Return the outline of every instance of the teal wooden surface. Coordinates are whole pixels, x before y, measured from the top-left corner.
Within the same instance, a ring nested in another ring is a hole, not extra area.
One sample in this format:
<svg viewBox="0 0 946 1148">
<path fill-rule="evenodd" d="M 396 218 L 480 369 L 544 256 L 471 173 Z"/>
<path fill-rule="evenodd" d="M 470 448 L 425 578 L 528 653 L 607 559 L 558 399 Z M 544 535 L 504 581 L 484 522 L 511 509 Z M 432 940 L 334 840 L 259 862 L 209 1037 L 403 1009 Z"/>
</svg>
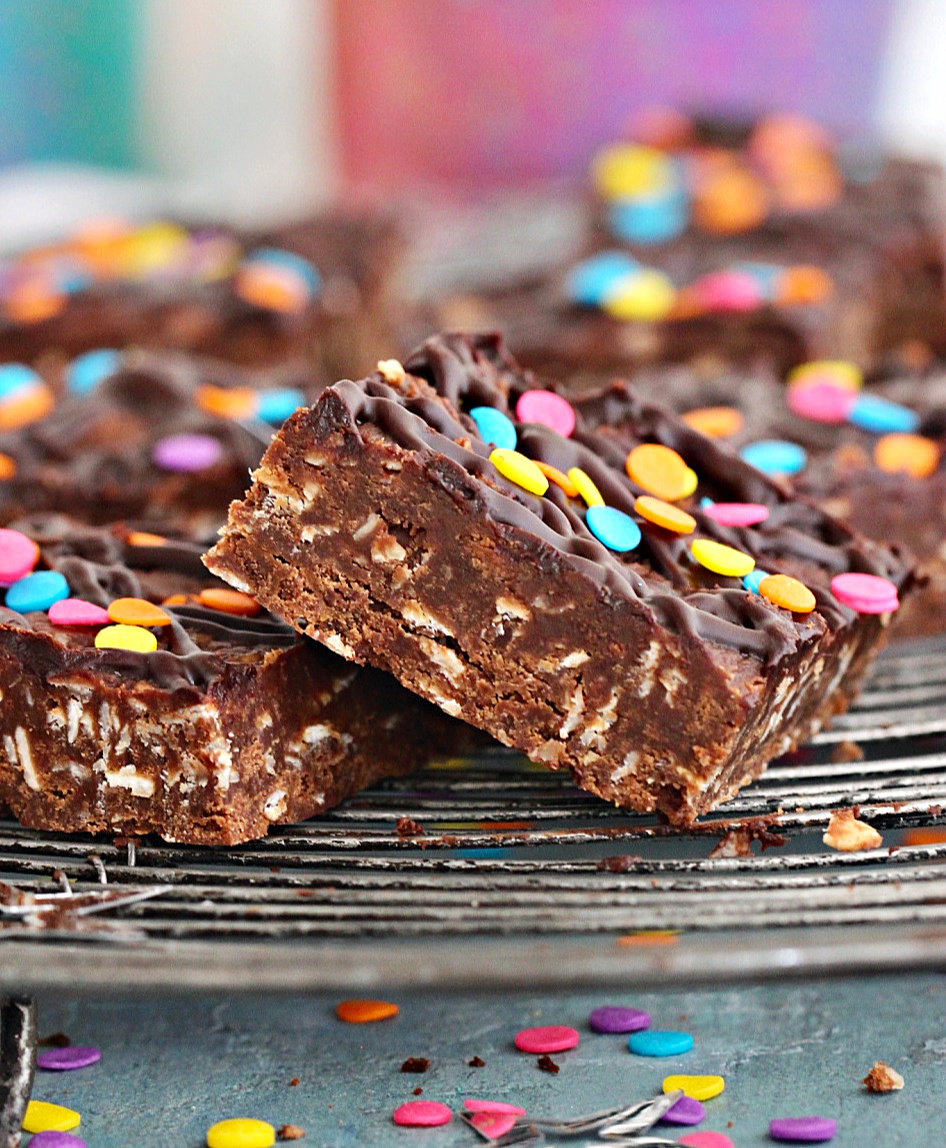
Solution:
<svg viewBox="0 0 946 1148">
<path fill-rule="evenodd" d="M 459 1123 L 428 1131 L 393 1127 L 390 1113 L 420 1086 L 424 1097 L 459 1107 L 466 1096 L 508 1100 L 536 1113 L 570 1116 L 654 1093 L 668 1072 L 718 1073 L 726 1077 L 726 1092 L 708 1103 L 704 1128 L 726 1132 L 738 1148 L 768 1145 L 767 1124 L 770 1117 L 818 1113 L 838 1119 L 837 1148 L 905 1148 L 946 1142 L 946 978 L 931 974 L 640 993 L 632 991 L 537 995 L 434 995 L 398 992 L 388 996 L 402 1006 L 399 1018 L 373 1025 L 344 1025 L 334 1018 L 335 996 L 185 996 L 150 999 L 77 999 L 46 997 L 39 999 L 41 1032 L 65 1031 L 76 1044 L 97 1044 L 104 1052 L 99 1065 L 69 1074 L 38 1073 L 33 1097 L 72 1106 L 83 1114 L 81 1133 L 92 1148 L 199 1148 L 211 1122 L 240 1114 L 304 1127 L 308 1148 L 459 1148 L 479 1141 Z M 623 1037 L 592 1034 L 586 1025 L 590 1009 L 609 1002 L 635 1005 L 651 1011 L 655 1025 L 692 1031 L 696 1048 L 685 1056 L 658 1061 L 630 1056 Z M 535 1058 L 516 1052 L 511 1043 L 517 1029 L 545 1023 L 573 1024 L 583 1035 L 578 1049 L 554 1056 L 562 1070 L 555 1076 L 537 1070 Z M 877 1058 L 902 1072 L 907 1084 L 901 1093 L 870 1096 L 859 1082 Z M 401 1074 L 399 1065 L 409 1056 L 430 1058 L 431 1068 L 422 1075 Z M 483 1069 L 467 1065 L 474 1054 L 487 1062 Z"/>
</svg>

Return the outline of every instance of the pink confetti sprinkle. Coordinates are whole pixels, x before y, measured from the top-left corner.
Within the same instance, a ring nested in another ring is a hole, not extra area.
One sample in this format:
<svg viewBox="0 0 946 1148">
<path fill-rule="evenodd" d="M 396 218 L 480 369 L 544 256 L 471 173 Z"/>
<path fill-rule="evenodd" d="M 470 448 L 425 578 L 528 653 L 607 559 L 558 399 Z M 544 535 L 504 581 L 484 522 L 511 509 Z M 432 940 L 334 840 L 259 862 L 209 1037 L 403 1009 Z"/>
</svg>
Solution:
<svg viewBox="0 0 946 1148">
<path fill-rule="evenodd" d="M 683 1136 L 676 1142 L 680 1145 L 685 1145 L 691 1148 L 734 1148 L 733 1141 L 726 1135 L 718 1132 L 708 1131 L 699 1131 Z"/>
<path fill-rule="evenodd" d="M 567 1026 L 543 1026 L 521 1030 L 514 1038 L 515 1047 L 521 1051 L 533 1054 L 545 1054 L 564 1051 L 575 1047 L 579 1042 L 579 1033 L 574 1028 Z"/>
<path fill-rule="evenodd" d="M 769 516 L 769 508 L 762 504 L 746 503 L 737 502 L 733 503 L 725 503 L 721 502 L 709 505 L 703 508 L 704 514 L 721 525 L 735 527 L 749 527 L 765 521 Z"/>
<path fill-rule="evenodd" d="M 699 305 L 709 311 L 746 311 L 755 309 L 764 301 L 756 279 L 746 272 L 729 270 L 710 273 L 702 277 L 693 284 L 691 289 Z"/>
<path fill-rule="evenodd" d="M 198 434 L 178 434 L 161 439 L 155 444 L 152 454 L 153 459 L 158 466 L 169 471 L 184 472 L 192 472 L 206 469 L 218 462 L 223 454 L 223 444 L 212 435 Z"/>
<path fill-rule="evenodd" d="M 57 625 L 66 626 L 85 626 L 106 625 L 110 621 L 107 611 L 98 605 L 79 598 L 65 598 L 54 603 L 49 607 L 48 616 L 50 621 Z"/>
<path fill-rule="evenodd" d="M 447 1105 L 433 1101 L 419 1100 L 405 1103 L 395 1110 L 392 1117 L 394 1123 L 402 1126 L 419 1127 L 429 1127 L 443 1125 L 449 1123 L 452 1118 L 452 1111 Z"/>
<path fill-rule="evenodd" d="M 553 392 L 535 389 L 524 392 L 516 403 L 516 417 L 520 422 L 541 424 L 549 427 L 564 437 L 569 437 L 574 430 L 576 418 L 574 409 L 567 400 Z"/>
<path fill-rule="evenodd" d="M 839 602 L 862 614 L 881 614 L 896 610 L 900 606 L 896 586 L 888 580 L 879 576 L 862 573 L 850 572 L 835 576 L 830 584 L 832 592 Z"/>
<path fill-rule="evenodd" d="M 521 1116 L 526 1115 L 526 1110 L 518 1106 L 504 1102 L 475 1099 L 466 1099 L 463 1106 L 468 1110 L 474 1112 Z"/>
<path fill-rule="evenodd" d="M 495 1139 L 505 1135 L 516 1124 L 517 1116 L 511 1113 L 476 1112 L 471 1120 L 471 1124 L 485 1136 Z"/>
<path fill-rule="evenodd" d="M 16 530 L 0 529 L 0 586 L 8 587 L 30 573 L 34 569 L 39 557 L 39 549 L 36 543 L 26 535 Z"/>
<path fill-rule="evenodd" d="M 789 386 L 787 393 L 787 403 L 791 411 L 801 417 L 821 422 L 835 424 L 846 421 L 857 401 L 858 394 L 849 388 L 826 382 L 816 382 Z"/>
</svg>

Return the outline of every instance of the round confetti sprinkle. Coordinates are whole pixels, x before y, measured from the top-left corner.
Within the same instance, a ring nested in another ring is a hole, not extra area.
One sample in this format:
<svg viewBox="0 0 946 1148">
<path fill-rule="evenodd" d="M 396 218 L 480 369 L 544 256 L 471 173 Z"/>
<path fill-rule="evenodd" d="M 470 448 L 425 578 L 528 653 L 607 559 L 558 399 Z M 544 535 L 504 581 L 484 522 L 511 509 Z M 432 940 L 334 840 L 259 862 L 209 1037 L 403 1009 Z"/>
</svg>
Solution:
<svg viewBox="0 0 946 1148">
<path fill-rule="evenodd" d="M 695 297 L 699 309 L 712 312 L 742 312 L 757 309 L 764 301 L 756 279 L 747 273 L 734 270 L 723 270 L 704 275 L 690 286 L 690 292 Z"/>
<path fill-rule="evenodd" d="M 832 1139 L 836 1133 L 836 1121 L 830 1118 L 818 1116 L 773 1119 L 769 1125 L 769 1134 L 772 1139 L 783 1141 L 808 1142 L 824 1142 Z"/>
<path fill-rule="evenodd" d="M 0 403 L 0 430 L 15 430 L 44 418 L 55 406 L 55 398 L 50 388 L 42 385 Z"/>
<path fill-rule="evenodd" d="M 676 299 L 676 289 L 667 275 L 653 268 L 642 267 L 617 280 L 604 296 L 602 308 L 614 318 L 625 321 L 657 321 L 667 316 L 671 311 Z"/>
<path fill-rule="evenodd" d="M 195 600 L 194 596 L 181 593 L 173 594 L 162 600 L 161 605 L 165 607 L 175 607 L 194 604 Z"/>
<path fill-rule="evenodd" d="M 807 455 L 804 449 L 797 444 L 783 440 L 761 440 L 743 447 L 739 452 L 742 459 L 764 473 L 771 475 L 792 475 L 801 471 L 806 465 Z"/>
<path fill-rule="evenodd" d="M 274 248 L 260 248 L 240 265 L 234 279 L 234 290 L 245 302 L 262 309 L 293 313 L 301 312 L 321 288 L 321 278 L 313 265 L 296 253 Z"/>
<path fill-rule="evenodd" d="M 107 611 L 109 619 L 113 622 L 131 626 L 153 627 L 169 625 L 171 621 L 170 617 L 164 610 L 145 599 L 130 597 L 114 599 L 109 605 Z"/>
<path fill-rule="evenodd" d="M 652 1057 L 665 1057 L 679 1055 L 690 1051 L 693 1047 L 693 1038 L 689 1033 L 667 1030 L 648 1030 L 634 1033 L 629 1037 L 628 1044 L 629 1051 L 637 1055 Z"/>
<path fill-rule="evenodd" d="M 647 196 L 638 196 L 614 201 L 608 211 L 608 226 L 615 236 L 626 241 L 643 245 L 662 243 L 681 235 L 689 223 L 689 205 L 687 197 L 682 188 L 670 186 L 664 190 Z"/>
<path fill-rule="evenodd" d="M 515 450 L 496 448 L 490 453 L 489 460 L 504 477 L 531 493 L 539 496 L 544 495 L 548 488 L 549 480 L 533 461 Z"/>
<path fill-rule="evenodd" d="M 6 363 L 0 365 L 0 403 L 5 403 L 9 400 L 23 395 L 44 385 L 42 377 L 30 367 L 20 363 Z"/>
<path fill-rule="evenodd" d="M 618 143 L 606 146 L 595 156 L 592 167 L 592 174 L 595 185 L 602 196 L 608 199 L 621 199 L 649 194 L 665 189 L 673 178 L 673 167 L 671 159 L 661 149 L 637 144 Z"/>
<path fill-rule="evenodd" d="M 678 1145 L 685 1146 L 689 1148 L 734 1148 L 733 1141 L 726 1135 L 718 1132 L 708 1131 L 699 1131 L 682 1136 L 677 1142 Z"/>
<path fill-rule="evenodd" d="M 211 435 L 197 434 L 178 434 L 161 439 L 154 446 L 152 456 L 155 463 L 163 469 L 178 472 L 194 472 L 206 469 L 217 463 L 223 455 L 223 447 L 220 441 Z"/>
<path fill-rule="evenodd" d="M 49 608 L 48 613 L 49 619 L 53 624 L 63 626 L 95 626 L 106 625 L 109 621 L 108 612 L 98 605 L 82 599 L 68 597 L 53 603 Z"/>
<path fill-rule="evenodd" d="M 831 581 L 831 591 L 840 603 L 862 614 L 878 614 L 890 612 L 897 609 L 899 605 L 897 589 L 893 583 L 880 576 L 862 573 L 851 572 L 837 575 Z"/>
<path fill-rule="evenodd" d="M 101 1058 L 101 1051 L 94 1047 L 69 1046 L 62 1048 L 52 1048 L 39 1053 L 36 1063 L 38 1067 L 45 1070 L 60 1071 L 67 1071 L 87 1067 L 98 1062 Z"/>
<path fill-rule="evenodd" d="M 699 1123 L 705 1118 L 706 1112 L 705 1108 L 701 1102 L 688 1096 L 684 1095 L 660 1118 L 660 1122 L 681 1125 L 694 1125 Z"/>
<path fill-rule="evenodd" d="M 791 387 L 816 383 L 830 383 L 856 392 L 863 386 L 863 371 L 852 362 L 840 360 L 817 360 L 802 364 L 794 368 L 787 376 L 787 385 Z"/>
<path fill-rule="evenodd" d="M 834 284 L 832 279 L 822 268 L 806 265 L 798 265 L 787 268 L 779 280 L 776 303 L 788 305 L 816 305 L 829 299 L 834 292 Z"/>
<path fill-rule="evenodd" d="M 588 508 L 595 506 L 604 506 L 604 500 L 596 485 L 587 473 L 579 467 L 573 467 L 567 472 L 567 476 Z"/>
<path fill-rule="evenodd" d="M 769 516 L 769 508 L 762 504 L 748 503 L 711 503 L 701 508 L 707 517 L 722 525 L 732 527 L 750 527 L 765 521 Z"/>
<path fill-rule="evenodd" d="M 625 253 L 618 251 L 608 251 L 592 257 L 579 264 L 571 270 L 566 280 L 565 288 L 567 296 L 575 303 L 584 306 L 599 306 L 608 291 L 616 281 L 639 267 L 638 262 Z"/>
<path fill-rule="evenodd" d="M 694 559 L 705 568 L 719 575 L 740 578 L 748 574 L 755 566 L 755 560 L 749 555 L 732 547 L 708 539 L 696 539 L 690 547 Z"/>
<path fill-rule="evenodd" d="M 858 395 L 848 417 L 849 421 L 860 428 L 877 433 L 915 433 L 920 424 L 920 418 L 913 410 L 875 395 L 863 394 Z"/>
<path fill-rule="evenodd" d="M 667 1093 L 682 1089 L 685 1096 L 697 1101 L 704 1101 L 712 1098 L 723 1092 L 725 1087 L 724 1078 L 718 1075 L 696 1075 L 674 1074 L 666 1077 L 662 1083 L 663 1092 Z"/>
<path fill-rule="evenodd" d="M 792 412 L 800 417 L 829 424 L 840 424 L 848 419 L 858 399 L 856 393 L 843 386 L 827 382 L 814 382 L 789 387 L 786 394 L 787 405 Z"/>
<path fill-rule="evenodd" d="M 89 351 L 77 356 L 68 367 L 65 374 L 66 385 L 71 392 L 82 395 L 91 393 L 102 380 L 117 371 L 121 362 L 120 351 L 104 348 Z"/>
<path fill-rule="evenodd" d="M 395 1004 L 388 1002 L 375 1000 L 351 999 L 339 1003 L 336 1007 L 336 1015 L 340 1020 L 350 1023 L 369 1023 L 383 1020 L 397 1016 L 400 1008 Z"/>
<path fill-rule="evenodd" d="M 260 419 L 268 423 L 281 424 L 287 419 L 298 409 L 306 405 L 305 395 L 296 388 L 276 388 L 259 393 L 257 414 Z"/>
<path fill-rule="evenodd" d="M 481 1111 L 474 1114 L 470 1122 L 481 1134 L 491 1139 L 496 1139 L 504 1135 L 514 1127 L 518 1119 L 516 1115 L 509 1113 L 487 1112 Z"/>
<path fill-rule="evenodd" d="M 684 477 L 683 492 L 681 497 L 685 498 L 695 493 L 699 484 L 698 476 L 694 470 L 688 467 L 686 470 Z"/>
<path fill-rule="evenodd" d="M 648 495 L 642 495 L 636 499 L 634 509 L 642 518 L 663 528 L 676 533 L 685 534 L 692 533 L 696 527 L 696 521 L 691 515 L 667 502 Z"/>
<path fill-rule="evenodd" d="M 651 1023 L 651 1015 L 645 1011 L 619 1006 L 602 1006 L 593 1010 L 589 1016 L 589 1025 L 592 1030 L 599 1033 L 629 1033 L 638 1031 L 648 1028 Z"/>
<path fill-rule="evenodd" d="M 504 1102 L 478 1099 L 464 1099 L 464 1106 L 468 1111 L 520 1116 L 526 1115 L 526 1110 L 518 1106 Z"/>
<path fill-rule="evenodd" d="M 5 453 L 0 453 L 0 481 L 5 481 L 11 479 L 16 475 L 17 467 L 15 460 Z"/>
<path fill-rule="evenodd" d="M 684 414 L 682 418 L 689 426 L 708 437 L 717 438 L 726 438 L 736 435 L 743 429 L 745 421 L 741 412 L 736 408 L 724 406 L 696 408 Z"/>
<path fill-rule="evenodd" d="M 758 593 L 761 582 L 766 578 L 770 576 L 768 572 L 759 568 L 755 568 L 742 578 L 744 587 L 751 592 Z"/>
<path fill-rule="evenodd" d="M 80 1138 L 67 1132 L 49 1130 L 34 1135 L 30 1141 L 31 1148 L 87 1148 L 86 1142 Z"/>
<path fill-rule="evenodd" d="M 39 547 L 31 538 L 19 531 L 0 528 L 0 586 L 9 586 L 31 572 L 39 559 Z"/>
<path fill-rule="evenodd" d="M 163 536 L 148 532 L 138 531 L 131 531 L 127 537 L 126 541 L 131 545 L 141 547 L 165 546 L 168 540 Z"/>
<path fill-rule="evenodd" d="M 532 1054 L 546 1054 L 566 1051 L 577 1046 L 580 1038 L 578 1031 L 568 1026 L 555 1025 L 530 1028 L 519 1031 L 514 1038 L 515 1047 L 520 1051 Z"/>
<path fill-rule="evenodd" d="M 517 443 L 517 434 L 514 423 L 502 412 L 492 407 L 481 406 L 473 408 L 468 412 L 475 424 L 484 442 L 493 444 L 498 448 L 511 451 L 515 450 Z"/>
<path fill-rule="evenodd" d="M 65 577 L 57 571 L 40 571 L 25 576 L 12 584 L 7 591 L 5 600 L 6 608 L 22 614 L 34 611 L 46 611 L 56 602 L 69 596 L 69 588 Z"/>
<path fill-rule="evenodd" d="M 216 1123 L 207 1130 L 206 1140 L 208 1148 L 270 1148 L 275 1142 L 275 1128 L 270 1124 L 261 1120 L 246 1118 L 231 1118 Z"/>
<path fill-rule="evenodd" d="M 698 187 L 694 207 L 694 216 L 698 226 L 705 230 L 718 234 L 734 234 L 748 230 L 760 224 L 768 214 L 769 198 L 762 181 L 751 171 L 735 164 L 727 164 L 704 179 Z"/>
<path fill-rule="evenodd" d="M 142 653 L 150 653 L 157 649 L 157 639 L 151 631 L 135 625 L 116 624 L 108 626 L 99 631 L 95 638 L 94 643 L 97 648 L 104 649 L 116 649 Z"/>
<path fill-rule="evenodd" d="M 447 1105 L 434 1101 L 418 1100 L 405 1103 L 396 1109 L 392 1116 L 393 1122 L 398 1125 L 412 1127 L 428 1127 L 444 1125 L 450 1122 L 452 1118 L 452 1111 Z"/>
<path fill-rule="evenodd" d="M 22 1123 L 23 1130 L 32 1133 L 38 1133 L 46 1131 L 67 1132 L 80 1125 L 81 1119 L 79 1113 L 65 1107 L 44 1101 L 30 1100 L 27 1106 Z"/>
<path fill-rule="evenodd" d="M 640 528 L 632 518 L 619 509 L 603 505 L 596 505 L 587 507 L 586 516 L 586 524 L 598 540 L 610 550 L 622 553 L 635 549 L 639 545 L 642 536 Z"/>
<path fill-rule="evenodd" d="M 579 497 L 579 490 L 567 475 L 552 465 L 537 461 L 536 465 L 549 481 L 561 488 L 567 497 L 574 498 Z"/>
<path fill-rule="evenodd" d="M 576 417 L 574 409 L 568 401 L 554 392 L 535 389 L 524 392 L 519 398 L 516 405 L 516 417 L 520 422 L 541 424 L 549 427 L 563 437 L 569 437 L 574 430 Z"/>
<path fill-rule="evenodd" d="M 794 613 L 810 613 L 816 607 L 816 598 L 810 589 L 797 579 L 783 574 L 774 574 L 762 579 L 758 587 L 758 593 L 776 606 L 786 609 Z"/>
<path fill-rule="evenodd" d="M 258 602 L 250 596 L 240 591 L 221 587 L 210 587 L 201 591 L 198 598 L 200 605 L 236 616 L 253 617 L 260 613 L 261 608 Z"/>
<path fill-rule="evenodd" d="M 936 471 L 940 460 L 940 449 L 938 444 L 932 440 L 919 435 L 900 433 L 885 434 L 877 442 L 874 449 L 874 461 L 879 468 L 888 473 L 903 473 L 918 479 L 929 477 Z"/>
<path fill-rule="evenodd" d="M 259 393 L 248 387 L 238 387 L 230 388 L 207 384 L 199 386 L 195 393 L 195 402 L 203 410 L 218 417 L 240 419 L 256 415 L 259 404 Z"/>
<path fill-rule="evenodd" d="M 690 469 L 683 458 L 675 451 L 661 444 L 643 443 L 632 449 L 626 457 L 625 466 L 628 476 L 648 493 L 668 502 L 674 502 L 686 496 L 690 483 Z"/>
</svg>

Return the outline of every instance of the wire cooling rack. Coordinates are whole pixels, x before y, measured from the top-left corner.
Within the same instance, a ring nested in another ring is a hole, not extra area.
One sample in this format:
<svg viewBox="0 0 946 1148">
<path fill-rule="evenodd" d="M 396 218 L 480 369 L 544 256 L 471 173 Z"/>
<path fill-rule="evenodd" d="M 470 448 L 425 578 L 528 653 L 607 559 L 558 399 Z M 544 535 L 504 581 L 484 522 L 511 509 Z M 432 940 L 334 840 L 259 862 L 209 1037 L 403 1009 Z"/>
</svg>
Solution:
<svg viewBox="0 0 946 1148">
<path fill-rule="evenodd" d="M 144 841 L 132 846 L 32 831 L 0 821 L 0 967 L 5 987 L 135 988 L 334 989 L 406 984 L 472 988 L 758 977 L 946 965 L 946 641 L 897 645 L 883 654 L 856 708 L 688 833 L 674 832 L 653 819 L 620 811 L 575 788 L 570 781 L 502 748 L 447 762 L 365 792 L 315 821 L 276 830 L 265 840 L 237 848 L 208 850 Z M 820 840 L 833 809 L 852 806 L 884 835 L 882 848 L 837 854 Z M 727 845 L 753 842 L 750 855 L 709 856 L 728 832 Z"/>
</svg>

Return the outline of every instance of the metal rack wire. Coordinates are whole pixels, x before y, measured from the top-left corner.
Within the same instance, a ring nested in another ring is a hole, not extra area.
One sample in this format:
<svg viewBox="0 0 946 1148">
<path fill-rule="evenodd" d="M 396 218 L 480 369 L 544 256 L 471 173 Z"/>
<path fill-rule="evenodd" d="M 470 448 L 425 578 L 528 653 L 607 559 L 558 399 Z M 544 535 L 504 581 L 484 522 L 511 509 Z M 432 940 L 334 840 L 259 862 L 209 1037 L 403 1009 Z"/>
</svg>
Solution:
<svg viewBox="0 0 946 1148">
<path fill-rule="evenodd" d="M 32 831 L 0 822 L 0 878 L 10 883 L 0 911 L 0 965 L 7 985 L 144 988 L 156 985 L 249 988 L 349 987 L 392 982 L 474 986 L 757 976 L 946 964 L 946 642 L 902 644 L 884 653 L 857 707 L 801 751 L 781 761 L 714 816 L 683 835 L 647 818 L 622 812 L 578 790 L 563 776 L 546 771 L 503 749 L 441 764 L 366 792 L 316 821 L 277 830 L 267 839 L 238 848 L 207 850 L 144 842 L 132 847 Z M 820 840 L 832 810 L 852 805 L 885 835 L 882 848 L 860 853 L 834 854 Z M 708 856 L 734 824 L 766 845 L 775 831 L 784 843 L 752 855 Z"/>
</svg>

